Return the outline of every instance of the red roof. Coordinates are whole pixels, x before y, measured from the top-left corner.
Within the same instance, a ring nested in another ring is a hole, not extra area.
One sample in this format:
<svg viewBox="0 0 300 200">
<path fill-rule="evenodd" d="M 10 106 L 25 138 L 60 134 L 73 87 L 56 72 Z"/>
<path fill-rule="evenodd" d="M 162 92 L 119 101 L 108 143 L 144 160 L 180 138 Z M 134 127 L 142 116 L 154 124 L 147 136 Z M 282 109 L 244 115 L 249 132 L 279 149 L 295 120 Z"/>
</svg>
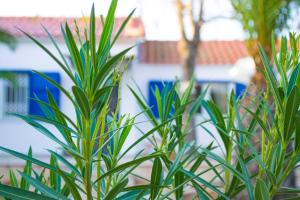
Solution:
<svg viewBox="0 0 300 200">
<path fill-rule="evenodd" d="M 203 41 L 199 47 L 197 61 L 197 65 L 231 65 L 235 63 L 238 59 L 249 56 L 247 49 L 243 41 Z M 180 57 L 178 53 L 177 42 L 175 41 L 147 41 L 142 43 L 139 50 L 140 53 L 139 58 L 141 63 L 148 64 L 180 64 Z"/>
<path fill-rule="evenodd" d="M 16 37 L 21 37 L 25 35 L 16 28 L 18 28 L 36 37 L 47 37 L 47 35 L 41 26 L 42 25 L 46 27 L 47 29 L 54 37 L 61 38 L 63 37 L 60 29 L 60 25 L 68 21 L 68 24 L 71 28 L 72 32 L 75 34 L 74 20 L 76 20 L 78 25 L 81 30 L 85 27 L 85 25 L 90 20 L 87 18 L 75 18 L 53 17 L 0 17 L 0 28 L 6 30 Z M 139 18 L 132 18 L 127 25 L 120 38 L 127 39 L 135 39 L 140 38 L 144 36 L 144 28 L 142 23 Z M 117 18 L 115 22 L 115 32 L 124 20 L 126 18 Z M 100 34 L 100 29 L 96 29 L 99 36 Z M 99 19 L 97 23 L 100 24 Z"/>
</svg>

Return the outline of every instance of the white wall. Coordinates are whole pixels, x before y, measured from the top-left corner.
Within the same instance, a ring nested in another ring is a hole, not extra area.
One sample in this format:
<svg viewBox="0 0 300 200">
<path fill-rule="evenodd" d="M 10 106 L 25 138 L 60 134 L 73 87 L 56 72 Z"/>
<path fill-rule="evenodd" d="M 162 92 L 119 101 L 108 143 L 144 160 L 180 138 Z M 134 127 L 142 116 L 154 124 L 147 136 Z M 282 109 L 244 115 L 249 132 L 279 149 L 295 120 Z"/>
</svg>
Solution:
<svg viewBox="0 0 300 200">
<path fill-rule="evenodd" d="M 143 94 L 147 99 L 149 95 L 148 92 L 148 85 L 150 80 L 156 80 L 173 81 L 176 77 L 181 79 L 182 73 L 182 68 L 178 65 L 151 65 L 135 63 L 128 71 L 124 76 L 121 91 L 121 113 L 130 113 L 133 115 L 142 112 L 130 91 L 126 85 L 128 84 L 134 88 L 136 88 L 133 80 L 136 82 Z M 231 72 L 232 66 L 197 66 L 195 73 L 197 80 L 226 81 L 235 81 L 235 77 L 232 77 Z M 196 129 L 197 135 L 197 140 L 198 144 L 207 145 L 214 139 L 209 136 L 203 128 L 199 127 Z M 137 117 L 137 122 L 144 122 L 138 125 L 141 130 L 146 131 L 151 129 L 151 124 L 146 122 L 147 118 L 145 116 Z M 196 115 L 196 123 L 200 123 L 203 119 L 207 118 L 207 114 Z M 135 130 L 130 137 L 140 137 L 139 131 Z M 216 133 L 212 125 L 206 124 L 205 126 L 214 133 Z M 220 139 L 217 135 L 216 137 L 220 142 Z"/>
<path fill-rule="evenodd" d="M 134 79 L 147 99 L 148 97 L 148 84 L 150 80 L 173 80 L 177 77 L 180 78 L 182 74 L 180 66 L 168 65 L 147 65 L 134 62 L 125 74 L 121 86 L 121 100 L 120 113 L 130 113 L 132 116 L 140 112 L 140 110 L 133 96 L 129 90 L 127 84 L 134 86 L 132 81 Z M 9 50 L 7 47 L 0 45 L 0 70 L 29 70 L 33 69 L 45 72 L 48 71 L 55 71 L 60 73 L 62 85 L 65 89 L 70 90 L 72 83 L 59 67 L 54 62 L 51 58 L 33 43 L 26 40 L 20 42 L 18 48 L 14 51 Z M 25 152 L 27 151 L 29 146 L 31 145 L 35 154 L 43 155 L 48 153 L 44 149 L 56 149 L 58 146 L 42 135 L 25 123 L 18 119 L 13 118 L 13 119 L 0 120 L 0 146 L 12 148 L 18 151 Z M 195 73 L 198 80 L 234 81 L 235 79 L 230 72 L 233 66 L 200 66 L 202 67 L 197 67 Z M 68 114 L 72 118 L 74 118 L 74 112 L 70 103 L 67 98 L 61 95 L 61 107 L 62 111 Z M 204 134 L 202 129 L 198 129 L 197 134 L 198 142 L 202 144 L 208 144 L 211 140 L 205 132 Z M 138 125 L 143 130 L 150 130 L 151 127 L 149 123 L 145 123 L 146 119 L 145 117 L 139 117 L 136 122 L 144 122 Z M 132 44 L 118 44 L 116 48 L 112 51 L 115 53 L 131 45 Z M 44 40 L 44 45 L 54 51 L 55 51 L 54 47 Z M 137 130 L 133 130 L 130 137 L 138 137 L 139 134 Z M 64 53 L 67 53 L 66 48 L 59 43 Z M 130 53 L 136 55 L 137 47 Z M 127 145 L 133 141 L 134 140 L 128 141 Z M 202 116 L 198 115 L 199 121 Z M 0 155 L 4 155 L 1 151 Z"/>
<path fill-rule="evenodd" d="M 18 44 L 17 50 L 12 51 L 5 46 L 0 45 L 0 70 L 36 70 L 44 72 L 59 72 L 61 76 L 61 81 L 62 85 L 66 90 L 70 91 L 72 83 L 69 79 L 54 61 L 44 52 L 32 42 L 27 40 L 21 40 Z M 33 128 L 17 118 L 11 118 L 0 120 L 0 146 L 11 148 L 23 152 L 27 152 L 30 145 L 31 145 L 35 154 L 43 155 L 48 153 L 45 149 L 57 149 L 58 146 L 52 142 L 47 138 L 39 133 Z M 74 118 L 74 111 L 71 104 L 65 96 L 61 94 L 61 108 L 63 112 L 68 114 L 69 117 Z M 114 54 L 132 45 L 128 43 L 118 44 L 111 52 Z M 48 42 L 50 41 L 43 40 L 43 44 L 48 48 L 54 52 L 56 52 L 54 47 Z M 67 48 L 59 41 L 59 45 L 63 53 L 67 54 Z M 130 54 L 135 54 L 135 49 L 130 52 Z M 58 133 L 53 130 L 59 138 L 61 138 Z M 3 156 L 3 152 L 0 151 L 0 156 Z"/>
<path fill-rule="evenodd" d="M 16 50 L 12 51 L 5 46 L 1 45 L 0 48 L 0 70 L 38 70 L 44 72 L 59 72 L 61 75 L 61 80 L 62 84 L 66 89 L 70 88 L 71 83 L 66 76 L 62 75 L 62 71 L 51 58 L 50 58 L 34 44 L 28 41 L 21 41 L 18 45 Z M 34 153 L 39 154 L 44 154 L 46 153 L 45 149 L 56 149 L 57 145 L 44 136 L 40 134 L 33 128 L 22 121 L 13 117 L 12 118 L 4 119 L 0 121 L 0 127 L 1 131 L 0 134 L 0 146 L 11 148 L 23 152 L 27 152 L 30 145 L 32 146 Z M 68 112 L 72 118 L 73 114 L 71 111 L 71 106 L 68 102 L 65 97 L 61 95 L 61 107 L 63 111 L 68 111 Z M 44 44 L 53 51 L 55 49 L 48 43 Z M 62 47 L 63 51 L 66 52 L 66 49 Z M 4 153 L 0 152 L 0 155 Z"/>
</svg>

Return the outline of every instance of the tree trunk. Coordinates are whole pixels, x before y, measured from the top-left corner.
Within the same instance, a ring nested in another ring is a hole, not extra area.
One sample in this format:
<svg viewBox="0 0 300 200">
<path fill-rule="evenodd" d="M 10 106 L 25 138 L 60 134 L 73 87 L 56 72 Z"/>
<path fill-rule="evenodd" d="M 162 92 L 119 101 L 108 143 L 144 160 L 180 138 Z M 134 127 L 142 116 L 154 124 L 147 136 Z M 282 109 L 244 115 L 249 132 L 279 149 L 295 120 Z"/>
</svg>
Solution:
<svg viewBox="0 0 300 200">
<path fill-rule="evenodd" d="M 198 43 L 196 44 L 192 42 L 181 40 L 178 44 L 178 50 L 180 55 L 183 68 L 183 77 L 182 75 L 183 86 L 182 90 L 183 90 L 189 85 L 190 81 L 193 77 L 195 69 L 198 50 Z M 185 124 L 190 132 L 189 133 L 186 137 L 187 141 L 192 141 L 190 142 L 196 141 L 196 137 L 195 122 L 194 118 L 192 118 L 189 124 Z M 188 117 L 189 109 L 190 108 L 188 108 L 183 117 L 184 122 L 186 122 Z M 195 92 L 192 92 L 191 96 L 192 100 L 197 98 Z"/>
<path fill-rule="evenodd" d="M 176 0 L 177 14 L 180 31 L 181 39 L 178 44 L 178 50 L 181 60 L 182 67 L 183 71 L 183 75 L 182 79 L 184 87 L 186 87 L 189 85 L 190 81 L 193 77 L 196 64 L 197 55 L 198 51 L 198 46 L 200 43 L 200 33 L 201 27 L 203 23 L 203 16 L 204 0 L 200 0 L 200 5 L 199 10 L 197 14 L 194 13 L 193 7 L 194 3 L 193 0 L 184 1 L 180 0 Z M 196 141 L 195 123 L 193 118 L 189 124 L 184 124 L 188 131 L 190 131 L 186 138 L 189 141 Z M 186 27 L 184 23 L 184 13 L 188 13 L 188 17 L 189 17 L 192 29 L 193 34 L 191 39 L 188 39 L 186 32 Z M 190 109 L 188 108 L 183 117 L 184 123 L 187 123 L 187 117 Z M 192 100 L 196 98 L 195 90 L 193 90 L 191 96 Z M 194 18 L 198 15 L 197 19 Z M 181 88 L 183 90 L 186 88 Z"/>
<path fill-rule="evenodd" d="M 185 82 L 189 82 L 192 78 L 194 74 L 196 63 L 197 54 L 198 50 L 198 44 L 194 44 L 193 42 L 180 41 L 179 44 L 179 51 L 183 68 L 183 75 L 182 80 Z"/>
<path fill-rule="evenodd" d="M 258 42 L 256 41 L 248 41 L 247 46 L 248 50 L 250 54 L 254 60 L 256 68 L 256 72 L 251 79 L 251 83 L 256 87 L 255 90 L 256 90 L 254 94 L 258 91 L 265 91 L 266 89 L 266 83 L 262 73 L 261 72 L 263 69 L 263 63 L 258 50 L 259 48 Z M 271 39 L 270 37 L 270 42 L 266 43 L 262 46 L 268 58 L 270 59 L 272 54 L 271 47 Z"/>
</svg>

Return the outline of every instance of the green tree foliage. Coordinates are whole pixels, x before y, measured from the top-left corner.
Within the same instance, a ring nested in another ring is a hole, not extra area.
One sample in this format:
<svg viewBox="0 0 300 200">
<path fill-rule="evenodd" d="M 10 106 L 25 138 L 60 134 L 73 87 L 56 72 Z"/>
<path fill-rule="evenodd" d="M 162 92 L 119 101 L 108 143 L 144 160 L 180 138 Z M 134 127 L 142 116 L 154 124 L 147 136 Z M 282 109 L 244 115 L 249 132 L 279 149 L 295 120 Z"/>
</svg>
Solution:
<svg viewBox="0 0 300 200">
<path fill-rule="evenodd" d="M 231 0 L 233 7 L 236 12 L 236 16 L 242 24 L 243 28 L 246 33 L 247 37 L 247 45 L 249 52 L 254 59 L 257 67 L 262 67 L 262 63 L 259 55 L 258 48 L 258 44 L 260 44 L 266 52 L 267 56 L 271 56 L 271 36 L 273 31 L 276 37 L 282 32 L 282 29 L 288 27 L 288 19 L 290 19 L 292 10 L 296 10 L 299 9 L 300 0 Z M 258 80 L 262 77 L 260 73 L 260 77 L 257 77 Z M 259 74 L 256 75 L 259 76 Z"/>
<path fill-rule="evenodd" d="M 14 50 L 16 46 L 17 42 L 16 38 L 6 31 L 2 29 L 0 29 L 0 43 L 2 43 L 8 46 L 9 48 L 10 46 L 10 49 Z M 14 75 L 12 73 L 4 72 L 0 72 L 0 79 L 3 78 L 1 79 L 6 79 L 11 81 L 14 80 Z"/>
<path fill-rule="evenodd" d="M 246 190 L 248 194 L 248 199 L 263 200 L 271 199 L 278 195 L 283 195 L 292 199 L 298 199 L 300 192 L 298 189 L 284 187 L 283 185 L 288 176 L 298 165 L 300 153 L 299 136 L 299 123 L 300 93 L 299 89 L 300 83 L 300 68 L 299 59 L 300 37 L 291 33 L 289 39 L 283 37 L 281 40 L 281 46 L 278 54 L 275 48 L 275 39 L 271 43 L 274 63 L 279 74 L 274 73 L 274 68 L 262 47 L 259 50 L 263 65 L 262 72 L 263 76 L 266 81 L 267 88 L 266 92 L 257 94 L 252 100 L 251 105 L 244 105 L 241 102 L 229 101 L 230 108 L 227 115 L 222 117 L 216 110 L 217 106 L 205 106 L 216 129 L 218 129 L 225 147 L 231 144 L 233 148 L 229 151 L 225 151 L 225 159 L 211 152 L 207 152 L 209 157 L 221 164 L 224 169 L 225 182 L 224 187 L 225 192 L 231 199 L 236 197 L 242 190 Z M 244 120 L 247 115 L 251 118 L 250 122 Z M 226 159 L 235 155 L 236 159 Z M 258 166 L 257 170 L 251 170 L 254 166 Z M 273 103 L 270 103 L 269 97 L 273 98 Z M 242 108 L 247 112 L 240 112 Z M 230 139 L 223 138 L 222 134 Z M 260 148 L 256 147 L 260 144 Z M 291 50 L 287 47 L 290 46 Z"/>
<path fill-rule="evenodd" d="M 6 44 L 7 45 L 12 49 L 14 49 L 16 46 L 16 42 L 17 42 L 15 37 L 14 37 L 9 33 L 6 31 L 2 29 L 0 29 L 0 43 Z"/>
</svg>

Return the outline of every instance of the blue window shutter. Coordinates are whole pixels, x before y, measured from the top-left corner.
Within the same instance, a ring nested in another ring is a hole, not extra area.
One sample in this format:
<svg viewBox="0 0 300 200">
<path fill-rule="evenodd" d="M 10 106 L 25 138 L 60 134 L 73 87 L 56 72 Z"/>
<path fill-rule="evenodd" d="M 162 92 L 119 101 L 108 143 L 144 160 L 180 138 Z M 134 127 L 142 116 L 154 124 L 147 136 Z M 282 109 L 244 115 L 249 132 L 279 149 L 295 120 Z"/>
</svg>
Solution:
<svg viewBox="0 0 300 200">
<path fill-rule="evenodd" d="M 46 80 L 42 78 L 42 77 L 35 73 L 30 73 L 30 90 L 29 95 L 30 93 L 29 108 L 29 114 L 32 115 L 44 116 L 44 115 L 38 104 L 37 104 L 34 99 L 36 95 L 41 101 L 48 102 L 47 97 L 47 90 L 49 90 L 53 96 L 58 105 L 60 105 L 60 93 L 59 89 L 58 89 Z M 44 74 L 52 79 L 59 84 L 61 83 L 60 74 L 55 72 L 46 72 Z"/>
<path fill-rule="evenodd" d="M 246 85 L 241 83 L 236 83 L 236 98 L 241 98 L 244 94 L 246 89 Z"/>
<path fill-rule="evenodd" d="M 171 88 L 173 84 L 173 82 L 171 81 L 150 81 L 148 85 L 148 94 L 149 96 L 148 101 L 149 105 L 151 108 L 152 112 L 156 118 L 159 118 L 158 108 L 156 100 L 155 93 L 156 88 L 158 88 L 161 93 L 165 86 L 166 87 Z"/>
</svg>

